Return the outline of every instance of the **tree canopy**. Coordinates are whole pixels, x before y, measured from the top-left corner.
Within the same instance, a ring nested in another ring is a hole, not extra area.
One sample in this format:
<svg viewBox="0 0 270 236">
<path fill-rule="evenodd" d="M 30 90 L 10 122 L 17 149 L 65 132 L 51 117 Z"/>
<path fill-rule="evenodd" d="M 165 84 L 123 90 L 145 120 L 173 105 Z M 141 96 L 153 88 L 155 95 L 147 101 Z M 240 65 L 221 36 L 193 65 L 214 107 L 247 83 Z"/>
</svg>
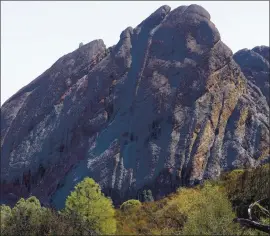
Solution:
<svg viewBox="0 0 270 236">
<path fill-rule="evenodd" d="M 82 221 L 87 223 L 90 227 L 94 231 L 99 234 L 114 234 L 116 230 L 116 221 L 114 217 L 115 213 L 112 203 L 111 199 L 105 197 L 101 190 L 100 186 L 92 179 L 87 177 L 75 187 L 75 189 L 68 197 L 65 204 L 65 213 L 69 215 L 75 215 L 79 217 Z"/>
</svg>

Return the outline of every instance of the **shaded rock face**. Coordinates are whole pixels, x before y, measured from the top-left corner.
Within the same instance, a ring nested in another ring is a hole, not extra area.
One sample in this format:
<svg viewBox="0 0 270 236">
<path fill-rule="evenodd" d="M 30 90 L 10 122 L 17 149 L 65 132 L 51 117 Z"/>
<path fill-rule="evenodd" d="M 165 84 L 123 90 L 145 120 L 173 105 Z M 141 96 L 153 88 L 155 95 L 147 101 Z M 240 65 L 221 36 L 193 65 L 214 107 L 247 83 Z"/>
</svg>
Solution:
<svg viewBox="0 0 270 236">
<path fill-rule="evenodd" d="M 256 47 L 251 50 L 245 49 L 238 51 L 233 57 L 236 62 L 240 65 L 241 69 L 243 72 L 248 81 L 252 82 L 252 84 L 258 87 L 266 98 L 269 105 L 270 101 L 269 92 L 270 88 L 269 79 L 269 47 L 263 46 L 259 46 L 261 47 Z"/>
<path fill-rule="evenodd" d="M 143 189 L 152 189 L 153 195 L 158 198 L 174 190 L 178 186 L 196 184 L 206 178 L 217 178 L 222 170 L 258 165 L 269 157 L 269 107 L 260 76 L 267 82 L 261 73 L 269 64 L 262 48 L 246 52 L 233 55 L 230 49 L 221 41 L 219 33 L 206 10 L 197 5 L 179 7 L 171 11 L 169 6 L 163 6 L 146 19 L 134 29 L 130 27 L 121 33 L 119 42 L 107 50 L 102 40 L 96 40 L 59 59 L 52 67 L 9 99 L 1 108 L 1 187 L 2 201 L 14 202 L 19 197 L 35 195 L 45 204 L 51 204 L 59 208 L 63 207 L 66 197 L 78 182 L 87 176 L 94 178 L 101 186 L 104 192 L 112 198 L 116 204 L 128 198 L 137 197 Z M 255 64 L 265 64 L 260 69 L 258 77 L 247 77 L 246 70 Z M 246 57 L 252 57 L 251 64 L 245 63 Z"/>
</svg>

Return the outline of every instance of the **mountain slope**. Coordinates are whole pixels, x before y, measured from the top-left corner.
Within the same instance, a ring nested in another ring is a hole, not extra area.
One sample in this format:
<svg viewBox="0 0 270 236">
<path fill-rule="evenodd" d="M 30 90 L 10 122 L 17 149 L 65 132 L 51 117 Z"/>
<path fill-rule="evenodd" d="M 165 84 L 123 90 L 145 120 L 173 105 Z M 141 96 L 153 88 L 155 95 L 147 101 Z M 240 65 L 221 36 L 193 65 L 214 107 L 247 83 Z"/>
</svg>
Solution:
<svg viewBox="0 0 270 236">
<path fill-rule="evenodd" d="M 179 185 L 193 185 L 205 178 L 215 178 L 224 170 L 241 167 L 255 166 L 269 156 L 269 106 L 262 87 L 246 77 L 234 59 L 231 50 L 221 41 L 219 32 L 211 21 L 209 13 L 199 5 L 179 6 L 171 12 L 169 6 L 162 6 L 134 29 L 130 27 L 121 33 L 119 42 L 107 50 L 102 40 L 96 40 L 59 59 L 53 66 L 7 101 L 1 108 L 1 183 L 3 199 L 13 202 L 20 196 L 35 195 L 44 203 L 51 203 L 59 208 L 63 206 L 65 198 L 76 183 L 86 176 L 94 178 L 117 204 L 127 198 L 137 196 L 143 188 L 150 188 L 157 198 L 172 191 Z"/>
</svg>

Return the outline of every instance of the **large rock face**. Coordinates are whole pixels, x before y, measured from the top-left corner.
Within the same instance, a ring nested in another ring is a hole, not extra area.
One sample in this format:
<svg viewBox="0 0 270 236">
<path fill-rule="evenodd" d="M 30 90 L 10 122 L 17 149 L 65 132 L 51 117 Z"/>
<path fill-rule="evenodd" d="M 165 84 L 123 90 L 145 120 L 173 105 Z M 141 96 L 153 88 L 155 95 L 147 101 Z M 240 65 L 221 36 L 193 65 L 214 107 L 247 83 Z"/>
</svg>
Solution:
<svg viewBox="0 0 270 236">
<path fill-rule="evenodd" d="M 172 191 L 180 185 L 193 185 L 205 178 L 216 178 L 222 170 L 257 165 L 269 158 L 269 96 L 266 91 L 269 84 L 269 48 L 256 48 L 250 51 L 245 50 L 233 55 L 230 49 L 221 41 L 219 32 L 211 21 L 209 13 L 198 5 L 180 6 L 171 12 L 169 6 L 162 6 L 134 29 L 130 27 L 123 31 L 117 44 L 107 50 L 102 40 L 96 40 L 59 59 L 52 67 L 9 99 L 1 108 L 1 173 L 2 201 L 14 202 L 20 196 L 36 195 L 44 204 L 50 203 L 59 208 L 63 207 L 66 197 L 76 184 L 86 176 L 94 178 L 108 195 L 117 203 L 130 197 L 135 197 L 145 188 L 151 189 L 157 198 Z"/>
</svg>

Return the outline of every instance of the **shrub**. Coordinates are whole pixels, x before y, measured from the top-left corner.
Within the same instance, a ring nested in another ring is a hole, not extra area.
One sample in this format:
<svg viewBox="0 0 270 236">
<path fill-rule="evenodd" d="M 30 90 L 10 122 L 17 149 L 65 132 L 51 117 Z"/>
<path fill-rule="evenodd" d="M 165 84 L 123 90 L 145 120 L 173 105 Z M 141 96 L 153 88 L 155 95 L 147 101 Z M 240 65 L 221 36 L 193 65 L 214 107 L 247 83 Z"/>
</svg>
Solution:
<svg viewBox="0 0 270 236">
<path fill-rule="evenodd" d="M 180 211 L 187 215 L 187 221 L 184 225 L 182 233 L 190 235 L 232 235 L 236 233 L 236 231 L 240 229 L 237 224 L 231 223 L 235 217 L 235 215 L 232 210 L 231 204 L 226 195 L 224 191 L 218 186 L 214 186 L 208 183 L 201 189 L 197 190 L 191 190 L 187 189 L 182 192 L 178 204 Z"/>
<path fill-rule="evenodd" d="M 138 200 L 130 199 L 132 200 L 129 200 L 123 203 L 120 207 L 121 210 L 124 211 L 129 211 L 139 209 L 141 206 L 142 205 L 140 201 Z"/>
<path fill-rule="evenodd" d="M 234 170 L 231 172 L 223 175 L 222 178 L 226 190 L 228 194 L 229 199 L 232 203 L 233 207 L 236 211 L 239 217 L 248 217 L 247 212 L 248 206 L 252 203 L 259 200 L 269 198 L 269 192 L 270 182 L 269 173 L 270 169 L 268 164 L 252 169 L 242 170 Z"/>
</svg>

